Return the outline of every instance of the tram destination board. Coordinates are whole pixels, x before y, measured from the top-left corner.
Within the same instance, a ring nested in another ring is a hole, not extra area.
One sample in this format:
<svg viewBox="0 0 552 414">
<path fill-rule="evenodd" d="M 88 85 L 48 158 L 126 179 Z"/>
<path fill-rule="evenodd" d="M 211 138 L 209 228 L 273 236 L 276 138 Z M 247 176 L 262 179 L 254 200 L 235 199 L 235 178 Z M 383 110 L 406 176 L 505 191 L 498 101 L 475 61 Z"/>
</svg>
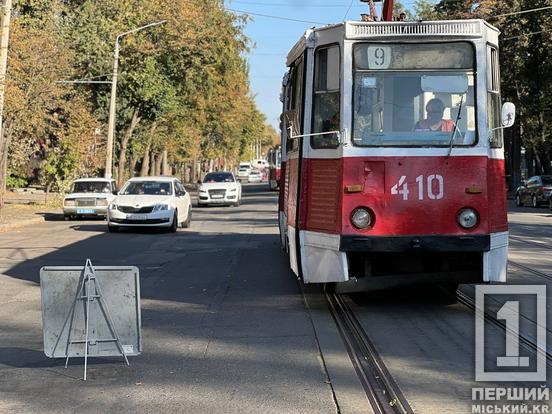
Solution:
<svg viewBox="0 0 552 414">
<path fill-rule="evenodd" d="M 89 305 L 89 339 L 88 357 L 106 357 L 121 356 L 121 352 L 116 342 L 110 339 L 117 335 L 126 356 L 138 356 L 142 351 L 141 328 L 139 272 L 137 267 L 99 266 L 94 268 L 96 281 L 101 287 L 101 299 L 93 297 Z M 76 294 L 81 285 L 84 267 L 43 267 L 40 272 L 43 323 L 44 353 L 51 358 L 84 357 L 85 351 L 86 319 L 85 320 L 86 300 L 79 300 Z M 107 323 L 106 312 L 112 323 Z M 72 326 L 70 339 L 68 326 Z M 72 305 L 76 300 L 76 306 Z"/>
</svg>

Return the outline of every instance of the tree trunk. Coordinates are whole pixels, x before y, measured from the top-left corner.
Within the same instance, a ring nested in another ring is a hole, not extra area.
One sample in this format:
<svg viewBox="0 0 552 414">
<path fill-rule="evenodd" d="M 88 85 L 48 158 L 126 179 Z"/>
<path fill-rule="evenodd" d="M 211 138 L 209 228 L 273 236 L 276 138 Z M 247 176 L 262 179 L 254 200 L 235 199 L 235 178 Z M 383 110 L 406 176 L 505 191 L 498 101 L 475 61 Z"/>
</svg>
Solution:
<svg viewBox="0 0 552 414">
<path fill-rule="evenodd" d="M 144 153 L 140 174 L 140 176 L 147 176 L 149 172 L 150 166 L 150 144 L 149 142 L 144 152 Z"/>
<path fill-rule="evenodd" d="M 134 154 L 130 157 L 129 164 L 129 175 L 131 178 L 136 176 L 136 169 L 137 161 L 138 161 L 135 155 Z"/>
<path fill-rule="evenodd" d="M 168 150 L 166 149 L 164 149 L 162 156 L 162 174 L 166 176 L 168 176 L 172 175 L 172 169 L 169 164 L 168 161 Z"/>
<path fill-rule="evenodd" d="M 161 171 L 163 160 L 163 155 L 164 154 L 161 153 L 157 154 L 155 160 L 155 165 L 154 163 L 155 168 L 154 175 L 156 176 L 160 176 L 162 171 Z"/>
<path fill-rule="evenodd" d="M 6 186 L 7 174 L 7 163 L 8 155 L 7 153 L 9 145 L 9 134 L 4 133 L 3 126 L 3 116 L 4 108 L 7 65 L 10 27 L 10 20 L 12 12 L 12 0 L 2 0 L 0 9 L 1 17 L 0 24 L 1 28 L 0 41 L 0 210 L 4 205 L 4 195 Z"/>
<path fill-rule="evenodd" d="M 6 191 L 7 179 L 8 163 L 8 159 L 9 147 L 11 143 L 13 133 L 13 129 L 11 127 L 7 127 L 1 133 L 5 131 L 5 135 L 2 144 L 0 148 L 0 208 L 4 208 L 4 195 Z"/>
<path fill-rule="evenodd" d="M 150 176 L 154 176 L 155 174 L 156 156 L 156 154 L 152 151 L 150 155 L 150 166 L 148 174 Z"/>
<path fill-rule="evenodd" d="M 189 183 L 191 178 L 190 164 L 188 162 L 184 164 L 184 182 Z"/>
<path fill-rule="evenodd" d="M 140 172 L 140 176 L 147 176 L 150 169 L 150 162 L 151 164 L 150 155 L 150 151 L 152 143 L 153 136 L 155 132 L 157 124 L 154 122 L 150 128 L 149 137 L 144 153 L 143 159 Z"/>
<path fill-rule="evenodd" d="M 135 109 L 129 126 L 126 130 L 122 138 L 120 151 L 119 155 L 118 166 L 118 184 L 120 188 L 124 181 L 125 176 L 126 158 L 126 154 L 129 142 L 131 138 L 134 131 L 141 119 L 139 115 L 138 110 Z"/>
</svg>

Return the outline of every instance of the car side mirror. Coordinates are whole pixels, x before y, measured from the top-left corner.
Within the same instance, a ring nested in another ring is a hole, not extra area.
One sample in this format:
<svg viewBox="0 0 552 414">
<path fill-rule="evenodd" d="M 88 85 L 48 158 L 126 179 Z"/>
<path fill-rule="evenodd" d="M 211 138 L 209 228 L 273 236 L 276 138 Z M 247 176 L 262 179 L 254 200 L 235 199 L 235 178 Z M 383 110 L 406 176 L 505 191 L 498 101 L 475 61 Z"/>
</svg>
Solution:
<svg viewBox="0 0 552 414">
<path fill-rule="evenodd" d="M 515 121 L 516 117 L 516 109 L 515 105 L 511 102 L 506 102 L 503 104 L 502 111 L 502 125 L 505 129 L 506 128 L 512 127 Z"/>
</svg>

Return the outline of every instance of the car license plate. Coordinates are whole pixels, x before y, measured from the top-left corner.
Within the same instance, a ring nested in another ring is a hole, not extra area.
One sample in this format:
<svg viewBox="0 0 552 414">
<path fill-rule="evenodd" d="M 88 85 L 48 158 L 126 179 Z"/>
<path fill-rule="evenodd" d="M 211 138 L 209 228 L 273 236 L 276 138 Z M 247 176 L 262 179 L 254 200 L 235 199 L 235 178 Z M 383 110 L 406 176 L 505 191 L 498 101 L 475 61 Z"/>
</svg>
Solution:
<svg viewBox="0 0 552 414">
<path fill-rule="evenodd" d="M 212 195 L 211 197 L 214 199 L 222 199 L 223 197 L 223 195 Z"/>
<path fill-rule="evenodd" d="M 127 219 L 132 220 L 134 220 L 139 221 L 148 219 L 146 215 L 132 214 L 130 215 L 128 215 Z"/>
<path fill-rule="evenodd" d="M 77 209 L 77 214 L 95 214 L 95 210 L 91 209 Z"/>
</svg>

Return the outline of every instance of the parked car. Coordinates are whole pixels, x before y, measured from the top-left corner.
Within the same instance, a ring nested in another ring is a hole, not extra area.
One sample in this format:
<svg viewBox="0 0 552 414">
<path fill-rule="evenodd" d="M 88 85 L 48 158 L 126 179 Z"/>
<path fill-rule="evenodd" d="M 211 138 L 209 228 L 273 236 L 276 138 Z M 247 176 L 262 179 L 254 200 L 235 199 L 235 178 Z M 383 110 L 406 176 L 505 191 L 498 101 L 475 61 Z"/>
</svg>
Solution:
<svg viewBox="0 0 552 414">
<path fill-rule="evenodd" d="M 547 203 L 552 210 L 552 175 L 542 175 L 540 176 L 535 176 L 528 179 L 527 182 L 522 184 L 522 186 L 518 187 L 515 194 L 516 205 L 520 207 L 527 203 L 537 208 L 539 205 Z"/>
<path fill-rule="evenodd" d="M 105 178 L 84 178 L 73 181 L 70 193 L 64 197 L 63 206 L 63 213 L 65 218 L 68 219 L 79 217 L 103 217 L 107 216 L 108 206 L 116 197 L 116 184 L 114 180 Z"/>
<path fill-rule="evenodd" d="M 108 211 L 108 228 L 110 232 L 117 231 L 122 227 L 165 227 L 176 233 L 178 226 L 189 227 L 192 216 L 191 197 L 177 178 L 171 177 L 137 177 L 127 181 L 115 199 L 110 205 Z"/>
<path fill-rule="evenodd" d="M 240 181 L 247 180 L 251 171 L 252 171 L 252 165 L 249 163 L 240 163 L 239 167 L 238 168 L 237 179 Z"/>
<path fill-rule="evenodd" d="M 251 183 L 257 183 L 262 181 L 262 176 L 260 171 L 256 170 L 252 170 L 249 174 L 248 178 L 248 182 Z"/>
<path fill-rule="evenodd" d="M 213 172 L 206 175 L 198 190 L 198 205 L 199 207 L 211 204 L 240 206 L 241 196 L 242 192 L 241 185 L 236 179 L 232 172 Z"/>
</svg>

